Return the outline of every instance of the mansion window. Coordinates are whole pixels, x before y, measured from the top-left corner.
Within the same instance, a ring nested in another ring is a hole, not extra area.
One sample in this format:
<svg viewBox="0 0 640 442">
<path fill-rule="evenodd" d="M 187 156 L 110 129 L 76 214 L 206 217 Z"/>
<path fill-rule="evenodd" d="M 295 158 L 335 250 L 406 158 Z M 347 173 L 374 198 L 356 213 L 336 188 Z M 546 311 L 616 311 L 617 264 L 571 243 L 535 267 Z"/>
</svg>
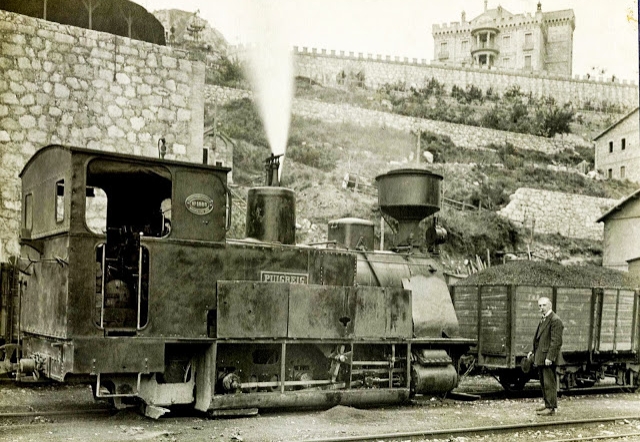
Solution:
<svg viewBox="0 0 640 442">
<path fill-rule="evenodd" d="M 609 153 L 612 153 L 613 151 L 613 141 L 610 141 L 609 144 Z"/>
<path fill-rule="evenodd" d="M 444 59 L 448 58 L 447 42 L 441 42 L 440 45 L 439 59 Z"/>
<path fill-rule="evenodd" d="M 625 166 L 621 166 L 620 169 L 620 178 L 622 179 L 626 177 L 626 168 Z"/>
<path fill-rule="evenodd" d="M 464 54 L 469 51 L 469 41 L 467 40 L 465 40 L 461 42 L 461 52 Z"/>
<path fill-rule="evenodd" d="M 531 69 L 532 65 L 532 58 L 530 55 L 526 55 L 524 59 L 525 63 L 524 67 L 526 68 L 524 69 Z"/>
<path fill-rule="evenodd" d="M 627 139 L 623 138 L 621 140 L 621 150 L 625 150 L 626 146 L 626 140 Z"/>
<path fill-rule="evenodd" d="M 611 167 L 609 170 L 608 168 L 607 174 L 607 178 L 611 179 L 613 176 Z"/>
<path fill-rule="evenodd" d="M 503 49 L 510 49 L 511 45 L 511 40 L 510 36 L 506 35 L 508 36 L 503 36 L 502 45 Z"/>
<path fill-rule="evenodd" d="M 525 36 L 524 49 L 532 49 L 533 47 L 533 37 L 532 33 L 526 33 Z"/>
</svg>

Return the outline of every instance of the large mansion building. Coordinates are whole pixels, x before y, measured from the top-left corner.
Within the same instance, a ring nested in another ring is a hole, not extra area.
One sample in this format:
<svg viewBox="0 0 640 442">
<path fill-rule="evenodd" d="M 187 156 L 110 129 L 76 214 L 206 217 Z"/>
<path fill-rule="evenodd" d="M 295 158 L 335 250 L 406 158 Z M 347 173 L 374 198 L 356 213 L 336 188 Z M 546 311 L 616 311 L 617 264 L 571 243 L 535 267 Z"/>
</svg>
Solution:
<svg viewBox="0 0 640 442">
<path fill-rule="evenodd" d="M 573 10 L 543 12 L 541 3 L 538 3 L 536 13 L 513 14 L 500 6 L 494 9 L 487 9 L 487 0 L 484 0 L 484 13 L 467 22 L 465 11 L 462 12 L 461 21 L 443 25 L 433 25 L 432 33 L 434 40 L 434 63 L 453 66 L 473 66 L 486 68 L 545 73 L 552 75 L 572 76 L 573 34 L 575 27 L 575 18 Z"/>
</svg>

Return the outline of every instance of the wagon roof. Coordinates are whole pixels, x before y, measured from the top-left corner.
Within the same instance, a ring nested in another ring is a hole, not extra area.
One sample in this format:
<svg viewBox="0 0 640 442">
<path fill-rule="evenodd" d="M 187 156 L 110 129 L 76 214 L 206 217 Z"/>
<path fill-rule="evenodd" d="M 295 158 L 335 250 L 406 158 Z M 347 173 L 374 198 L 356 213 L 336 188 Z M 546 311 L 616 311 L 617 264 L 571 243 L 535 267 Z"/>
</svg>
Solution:
<svg viewBox="0 0 640 442">
<path fill-rule="evenodd" d="M 196 169 L 224 172 L 228 172 L 232 169 L 226 167 L 201 164 L 182 161 L 168 160 L 150 157 L 127 154 L 111 152 L 57 144 L 52 144 L 42 148 L 35 153 L 24 166 L 20 174 L 20 177 L 40 155 L 43 152 L 54 148 L 66 150 L 73 154 L 75 153 L 98 156 L 103 158 L 116 159 L 156 165 L 172 165 Z"/>
</svg>

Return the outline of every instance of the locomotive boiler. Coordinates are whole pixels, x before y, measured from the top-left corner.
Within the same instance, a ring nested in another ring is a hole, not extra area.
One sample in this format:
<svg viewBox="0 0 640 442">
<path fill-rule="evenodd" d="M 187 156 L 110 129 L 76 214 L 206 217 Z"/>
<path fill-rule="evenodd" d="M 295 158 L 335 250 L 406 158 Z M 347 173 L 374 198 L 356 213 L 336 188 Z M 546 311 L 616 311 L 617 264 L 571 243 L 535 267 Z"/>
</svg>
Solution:
<svg viewBox="0 0 640 442">
<path fill-rule="evenodd" d="M 140 403 L 148 415 L 158 417 L 173 405 L 186 404 L 200 411 L 221 414 L 273 407 L 326 407 L 334 405 L 366 405 L 402 402 L 414 394 L 437 394 L 449 391 L 457 385 L 456 363 L 474 341 L 458 337 L 456 315 L 438 264 L 423 253 L 426 238 L 438 238 L 437 227 L 421 233 L 418 222 L 439 210 L 441 176 L 420 170 L 393 171 L 378 178 L 381 210 L 398 227 L 394 251 L 373 251 L 373 226 L 369 221 L 349 219 L 333 221 L 329 228 L 335 247 L 295 245 L 295 194 L 282 187 L 258 187 L 248 191 L 246 239 L 227 239 L 231 221 L 231 195 L 227 185 L 228 168 L 133 156 L 51 144 L 37 152 L 22 170 L 21 257 L 15 262 L 19 272 L 19 352 L 14 363 L 4 364 L 17 372 L 17 378 L 36 375 L 63 382 L 91 382 L 96 397 L 111 399 L 116 406 Z"/>
</svg>

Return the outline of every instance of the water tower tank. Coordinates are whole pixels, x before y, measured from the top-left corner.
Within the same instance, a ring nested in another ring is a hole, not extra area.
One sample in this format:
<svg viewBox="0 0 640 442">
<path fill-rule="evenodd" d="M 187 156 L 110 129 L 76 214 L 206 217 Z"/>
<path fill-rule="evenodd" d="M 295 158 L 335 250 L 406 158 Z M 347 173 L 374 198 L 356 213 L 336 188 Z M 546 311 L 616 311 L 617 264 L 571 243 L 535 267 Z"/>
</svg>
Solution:
<svg viewBox="0 0 640 442">
<path fill-rule="evenodd" d="M 423 234 L 417 229 L 420 221 L 440 210 L 441 206 L 441 184 L 443 179 L 441 175 L 422 169 L 396 169 L 375 178 L 378 184 L 378 198 L 381 211 L 398 222 L 398 230 L 396 238 L 396 245 L 415 245 L 423 243 Z"/>
</svg>

